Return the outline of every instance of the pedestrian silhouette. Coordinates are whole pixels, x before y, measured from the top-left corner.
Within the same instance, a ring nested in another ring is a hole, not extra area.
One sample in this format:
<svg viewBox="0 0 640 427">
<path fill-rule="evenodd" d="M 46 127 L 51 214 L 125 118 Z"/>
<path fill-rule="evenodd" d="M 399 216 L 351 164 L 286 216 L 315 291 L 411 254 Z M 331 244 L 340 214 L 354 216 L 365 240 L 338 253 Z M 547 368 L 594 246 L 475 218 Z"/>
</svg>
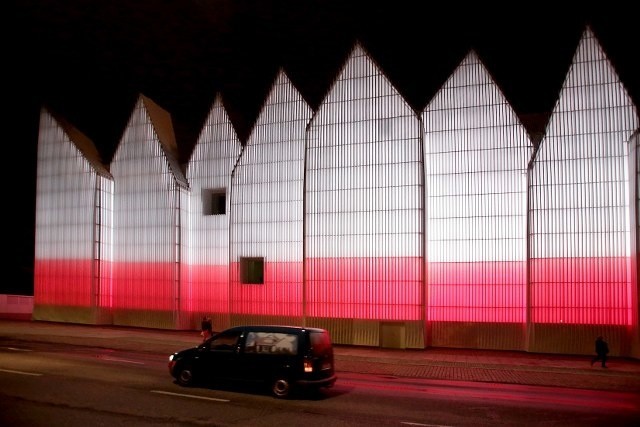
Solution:
<svg viewBox="0 0 640 427">
<path fill-rule="evenodd" d="M 213 335 L 212 325 L 212 321 L 209 317 L 204 317 L 201 323 L 201 332 L 202 340 L 203 342 Z"/>
<path fill-rule="evenodd" d="M 595 350 L 596 356 L 591 360 L 591 364 L 593 367 L 593 364 L 600 360 L 602 368 L 607 368 L 606 363 L 609 350 L 607 342 L 604 340 L 602 336 L 598 336 L 595 342 Z"/>
</svg>

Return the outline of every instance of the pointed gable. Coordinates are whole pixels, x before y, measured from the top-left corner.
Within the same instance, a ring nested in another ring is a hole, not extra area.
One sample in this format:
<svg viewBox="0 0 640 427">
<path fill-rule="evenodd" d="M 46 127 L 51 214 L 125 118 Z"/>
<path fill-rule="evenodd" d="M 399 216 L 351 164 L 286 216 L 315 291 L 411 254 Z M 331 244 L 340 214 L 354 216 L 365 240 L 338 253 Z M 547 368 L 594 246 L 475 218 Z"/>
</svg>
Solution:
<svg viewBox="0 0 640 427">
<path fill-rule="evenodd" d="M 619 78 L 616 72 L 591 29 L 587 26 L 580 40 L 551 117 L 546 133 L 547 139 L 567 132 L 591 134 L 617 132 L 621 132 L 620 141 L 627 141 L 631 134 L 638 126 L 638 116 L 637 109 Z M 571 129 L 567 129 L 567 115 L 573 115 Z M 611 120 L 614 115 L 616 120 Z"/>
<path fill-rule="evenodd" d="M 130 160 L 134 157 L 147 156 L 159 149 L 163 154 L 165 164 L 175 183 L 184 188 L 188 188 L 188 183 L 179 163 L 177 145 L 170 114 L 156 103 L 146 96 L 140 95 L 130 118 L 126 129 L 112 160 L 112 169 L 118 165 L 119 161 Z M 157 143 L 159 147 L 145 146 L 149 143 Z"/>
<path fill-rule="evenodd" d="M 440 153 L 444 156 L 459 156 L 464 152 L 499 149 L 504 150 L 515 148 L 521 148 L 526 150 L 517 156 L 518 164 L 513 166 L 523 169 L 527 166 L 533 146 L 532 142 L 519 118 L 475 51 L 468 53 L 424 110 L 423 116 L 426 133 L 425 151 L 434 154 Z M 502 169 L 505 160 L 497 151 L 490 155 L 484 155 L 484 160 L 479 162 L 468 161 L 464 163 L 468 168 L 495 169 Z M 446 173 L 446 167 L 460 171 L 460 164 L 456 161 L 446 161 L 442 158 L 432 164 L 431 174 Z"/>
<path fill-rule="evenodd" d="M 349 121 L 368 120 L 380 113 L 378 109 L 386 97 L 392 97 L 402 102 L 401 108 L 413 112 L 413 110 L 396 89 L 378 65 L 371 57 L 360 42 L 356 42 L 346 61 L 334 82 L 321 106 L 341 102 L 351 102 L 358 103 L 359 100 L 363 100 L 363 108 L 352 108 L 345 112 L 344 120 Z M 372 103 L 370 99 L 377 99 Z"/>
<path fill-rule="evenodd" d="M 44 108 L 41 114 L 49 114 L 54 121 L 56 122 L 74 145 L 83 155 L 92 166 L 97 173 L 112 180 L 112 177 L 107 168 L 103 163 L 99 153 L 92 140 L 61 116 L 48 109 Z"/>
<path fill-rule="evenodd" d="M 521 125 L 519 119 L 502 92 L 478 56 L 476 52 L 472 50 L 466 56 L 425 109 L 426 126 L 429 132 L 435 132 L 457 128 L 467 127 L 476 128 L 492 126 L 501 126 Z M 451 117 L 451 110 L 456 110 L 461 113 Z M 491 140 L 485 141 L 490 144 Z"/>
<path fill-rule="evenodd" d="M 171 115 L 148 97 L 141 95 L 140 99 L 146 109 L 158 138 L 158 140 L 165 154 L 169 166 L 178 183 L 184 187 L 188 187 L 187 181 L 179 164 L 179 154 L 172 122 Z"/>
<path fill-rule="evenodd" d="M 283 69 L 280 69 L 275 79 L 271 89 L 261 109 L 259 116 L 253 129 L 250 138 L 255 137 L 254 133 L 260 126 L 276 122 L 282 123 L 288 117 L 292 120 L 304 120 L 310 116 L 311 112 L 310 108 L 300 93 L 295 87 Z"/>
<path fill-rule="evenodd" d="M 195 146 L 188 166 L 187 175 L 190 182 L 195 178 L 203 179 L 214 175 L 224 179 L 225 184 L 230 177 L 231 171 L 241 151 L 241 144 L 223 103 L 222 94 L 217 94 Z"/>
</svg>

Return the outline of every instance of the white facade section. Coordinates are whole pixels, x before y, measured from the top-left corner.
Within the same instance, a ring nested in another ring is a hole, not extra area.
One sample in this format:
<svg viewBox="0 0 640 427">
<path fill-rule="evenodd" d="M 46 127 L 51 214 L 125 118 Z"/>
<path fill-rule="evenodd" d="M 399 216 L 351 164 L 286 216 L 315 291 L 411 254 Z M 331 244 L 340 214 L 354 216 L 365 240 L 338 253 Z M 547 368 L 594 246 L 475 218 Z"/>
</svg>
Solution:
<svg viewBox="0 0 640 427">
<path fill-rule="evenodd" d="M 632 204 L 630 229 L 633 230 L 631 241 L 632 254 L 631 259 L 631 293 L 630 297 L 632 318 L 631 316 L 632 336 L 631 345 L 633 354 L 640 354 L 640 283 L 639 279 L 640 267 L 640 261 L 639 257 L 640 251 L 640 127 L 634 134 L 629 142 L 630 160 L 629 164 L 631 165 L 630 183 L 636 183 L 630 189 Z"/>
<path fill-rule="evenodd" d="M 356 44 L 329 92 L 311 121 L 307 136 L 305 251 L 309 267 L 305 274 L 308 281 L 311 315 L 374 319 L 421 319 L 423 280 L 422 270 L 424 238 L 423 227 L 423 176 L 421 128 L 418 116 L 397 91 L 360 44 Z"/>
<path fill-rule="evenodd" d="M 231 184 L 231 175 L 240 155 L 242 147 L 224 106 L 221 95 L 217 95 L 196 144 L 187 168 L 186 175 L 190 185 L 189 242 L 186 259 L 189 272 L 187 291 L 182 297 L 191 304 L 191 310 L 207 313 L 227 313 L 229 308 L 228 294 L 229 282 L 229 219 Z M 210 212 L 211 194 L 224 194 L 224 212 L 215 214 Z"/>
<path fill-rule="evenodd" d="M 524 322 L 526 301 L 526 216 L 527 166 L 534 148 L 526 131 L 508 102 L 474 51 L 464 59 L 423 112 L 426 189 L 428 288 L 429 320 Z"/>
<path fill-rule="evenodd" d="M 425 164 L 427 181 L 428 257 L 430 262 L 524 261 L 526 249 L 524 240 L 526 224 L 526 171 L 533 149 L 529 136 L 508 102 L 475 53 L 471 51 L 425 109 L 423 114 L 425 130 Z"/>
<path fill-rule="evenodd" d="M 234 274 L 233 311 L 279 315 L 302 315 L 303 216 L 305 132 L 313 111 L 281 69 L 263 106 L 234 173 L 231 203 L 231 262 L 238 263 L 242 257 L 264 257 L 264 285 L 241 285 L 238 274 Z"/>
<path fill-rule="evenodd" d="M 64 120 L 55 117 L 45 108 L 41 110 L 37 157 L 36 220 L 35 231 L 35 304 L 57 304 L 71 306 L 95 307 L 109 304 L 110 288 L 109 262 L 112 255 L 112 225 L 111 221 L 113 189 L 113 179 L 101 162 L 97 151 L 89 139 Z"/>
<path fill-rule="evenodd" d="M 115 296 L 118 308 L 169 311 L 174 311 L 178 300 L 180 252 L 177 247 L 180 240 L 180 212 L 186 185 L 186 180 L 177 166 L 177 150 L 170 115 L 146 96 L 141 96 L 138 100 L 113 159 L 111 169 L 116 183 L 114 200 L 115 256 Z M 153 320 L 138 320 L 143 323 Z M 116 316 L 113 323 L 119 323 Z"/>
<path fill-rule="evenodd" d="M 530 253 L 532 267 L 531 284 L 535 322 L 547 322 L 629 324 L 629 282 L 628 259 L 630 255 L 628 169 L 628 141 L 638 126 L 637 111 L 611 64 L 591 31 L 587 28 L 580 41 L 539 149 L 531 180 L 530 203 L 531 228 Z"/>
</svg>

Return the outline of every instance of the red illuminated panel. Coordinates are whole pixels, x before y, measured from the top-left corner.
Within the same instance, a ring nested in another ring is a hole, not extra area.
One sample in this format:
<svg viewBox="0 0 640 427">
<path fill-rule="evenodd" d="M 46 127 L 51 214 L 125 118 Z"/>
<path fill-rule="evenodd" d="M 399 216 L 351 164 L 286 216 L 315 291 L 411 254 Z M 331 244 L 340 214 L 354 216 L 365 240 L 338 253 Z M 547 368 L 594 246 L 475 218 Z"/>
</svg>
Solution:
<svg viewBox="0 0 640 427">
<path fill-rule="evenodd" d="M 181 291 L 182 310 L 194 312 L 219 313 L 227 313 L 229 309 L 229 271 L 227 265 L 218 265 L 204 266 L 189 266 L 190 277 L 189 282 L 185 281 Z"/>
<path fill-rule="evenodd" d="M 232 263 L 231 268 L 232 276 L 231 283 L 231 311 L 234 313 L 259 315 L 302 316 L 302 264 L 297 262 L 286 262 L 274 263 L 264 262 L 264 284 L 241 284 L 239 280 L 239 263 Z"/>
<path fill-rule="evenodd" d="M 92 260 L 67 259 L 69 260 L 35 260 L 34 271 L 35 284 L 34 289 L 34 304 L 41 304 L 67 306 L 78 306 L 87 307 L 91 306 L 92 279 L 91 270 Z"/>
<path fill-rule="evenodd" d="M 611 325 L 631 325 L 631 289 L 629 274 L 629 260 L 624 257 L 612 257 L 610 258 L 556 258 L 531 260 L 531 290 L 532 322 L 539 323 L 604 324 Z"/>
<path fill-rule="evenodd" d="M 525 263 L 520 261 L 508 262 L 487 262 L 433 263 L 428 264 L 429 278 L 428 293 L 428 321 L 499 322 L 520 323 L 526 321 L 526 274 Z"/>
<path fill-rule="evenodd" d="M 116 263 L 114 267 L 114 293 L 113 300 L 114 308 L 121 309 L 173 310 L 176 295 L 174 291 L 177 282 L 174 278 L 175 265 L 171 263 Z"/>
<path fill-rule="evenodd" d="M 422 257 L 408 258 L 315 258 L 307 261 L 308 269 L 306 273 L 308 278 L 307 305 L 307 315 L 314 317 L 349 318 L 391 320 L 422 320 L 422 294 L 423 284 L 421 278 Z"/>
</svg>

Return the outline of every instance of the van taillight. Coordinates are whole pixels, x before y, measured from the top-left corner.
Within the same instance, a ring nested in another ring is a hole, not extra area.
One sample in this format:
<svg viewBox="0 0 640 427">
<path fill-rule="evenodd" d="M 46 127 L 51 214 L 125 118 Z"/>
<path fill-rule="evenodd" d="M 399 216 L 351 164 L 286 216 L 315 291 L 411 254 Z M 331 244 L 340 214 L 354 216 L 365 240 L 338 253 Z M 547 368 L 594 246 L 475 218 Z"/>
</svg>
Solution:
<svg viewBox="0 0 640 427">
<path fill-rule="evenodd" d="M 313 372 L 313 364 L 312 360 L 304 360 L 304 371 L 305 373 L 309 373 Z"/>
</svg>

